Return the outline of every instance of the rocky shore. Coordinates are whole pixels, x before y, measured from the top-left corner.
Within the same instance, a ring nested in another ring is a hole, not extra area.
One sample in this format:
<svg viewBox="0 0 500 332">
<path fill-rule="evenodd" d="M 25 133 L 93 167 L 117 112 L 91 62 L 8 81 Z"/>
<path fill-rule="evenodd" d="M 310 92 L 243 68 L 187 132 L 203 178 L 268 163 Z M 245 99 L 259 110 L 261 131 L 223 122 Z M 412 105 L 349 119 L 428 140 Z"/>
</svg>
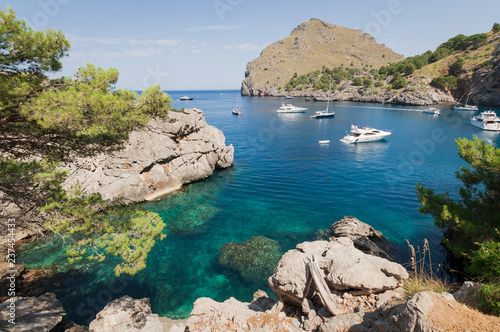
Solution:
<svg viewBox="0 0 500 332">
<path fill-rule="evenodd" d="M 387 240 L 370 226 L 352 217 L 346 217 L 332 225 L 329 239 L 298 244 L 295 249 L 290 250 L 282 256 L 268 282 L 277 299 L 270 298 L 264 291 L 256 291 L 250 304 L 231 298 L 221 303 L 207 298 L 198 298 L 188 320 L 175 321 L 152 314 L 148 299 L 133 299 L 127 296 L 112 301 L 99 313 L 89 327 L 77 326 L 63 319 L 64 313 L 58 300 L 51 293 L 35 298 L 21 298 L 20 304 L 39 303 L 29 307 L 30 318 L 19 322 L 18 331 L 107 331 L 112 332 L 153 331 L 190 332 L 201 331 L 290 331 L 294 332 L 309 331 L 325 332 L 344 331 L 442 331 L 446 330 L 481 331 L 498 331 L 500 327 L 500 318 L 483 314 L 471 308 L 477 286 L 467 281 L 459 291 L 452 294 L 446 293 L 420 292 L 407 299 L 402 286 L 409 275 L 404 267 L 390 260 Z M 2 321 L 5 322 L 6 311 L 2 310 Z M 8 301 L 0 305 L 4 309 Z"/>
<path fill-rule="evenodd" d="M 133 202 L 152 200 L 178 189 L 183 185 L 207 178 L 218 168 L 226 168 L 232 165 L 234 156 L 234 149 L 232 145 L 226 146 L 224 134 L 218 129 L 206 123 L 203 111 L 196 109 L 184 109 L 179 112 L 170 112 L 166 119 L 153 119 L 141 130 L 133 131 L 121 148 L 113 152 L 84 158 L 77 158 L 63 167 L 69 170 L 68 176 L 64 184 L 64 189 L 68 190 L 77 185 L 88 194 L 99 193 L 103 199 L 122 204 Z M 7 206 L 0 206 L 0 217 L 16 218 L 16 241 L 43 232 L 43 215 L 32 210 L 29 214 L 22 214 L 22 208 L 11 204 Z M 5 228 L 0 239 L 0 243 L 6 243 L 7 237 L 6 223 L 0 223 L 0 227 Z"/>
</svg>

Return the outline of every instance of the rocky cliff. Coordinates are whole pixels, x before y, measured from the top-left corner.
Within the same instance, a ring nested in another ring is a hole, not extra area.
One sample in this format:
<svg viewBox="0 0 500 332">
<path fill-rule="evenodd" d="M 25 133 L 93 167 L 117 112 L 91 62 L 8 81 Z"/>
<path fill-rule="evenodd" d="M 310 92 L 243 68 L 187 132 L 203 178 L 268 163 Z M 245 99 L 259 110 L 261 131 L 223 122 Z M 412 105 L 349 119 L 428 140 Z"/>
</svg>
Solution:
<svg viewBox="0 0 500 332">
<path fill-rule="evenodd" d="M 241 91 L 242 95 L 253 96 L 278 95 L 278 87 L 284 88 L 294 73 L 303 74 L 320 69 L 324 66 L 331 68 L 343 65 L 347 67 L 352 66 L 358 68 L 378 68 L 389 63 L 404 60 L 403 56 L 396 53 L 382 44 L 378 44 L 372 36 L 359 30 L 354 30 L 324 22 L 318 19 L 312 19 L 307 22 L 300 24 L 292 31 L 291 35 L 266 47 L 258 58 L 247 64 L 245 79 L 242 84 Z"/>
<path fill-rule="evenodd" d="M 77 184 L 87 193 L 99 193 L 105 200 L 122 199 L 124 203 L 136 201 L 152 200 L 179 188 L 184 184 L 200 180 L 210 176 L 216 168 L 225 168 L 230 166 L 233 161 L 234 150 L 232 145 L 226 147 L 224 134 L 216 128 L 207 124 L 202 111 L 195 109 L 185 109 L 181 112 L 170 112 L 165 120 L 151 120 L 145 128 L 131 133 L 128 140 L 121 149 L 111 154 L 103 154 L 87 158 L 79 159 L 66 167 L 71 171 L 65 183 L 66 190 Z"/>
</svg>

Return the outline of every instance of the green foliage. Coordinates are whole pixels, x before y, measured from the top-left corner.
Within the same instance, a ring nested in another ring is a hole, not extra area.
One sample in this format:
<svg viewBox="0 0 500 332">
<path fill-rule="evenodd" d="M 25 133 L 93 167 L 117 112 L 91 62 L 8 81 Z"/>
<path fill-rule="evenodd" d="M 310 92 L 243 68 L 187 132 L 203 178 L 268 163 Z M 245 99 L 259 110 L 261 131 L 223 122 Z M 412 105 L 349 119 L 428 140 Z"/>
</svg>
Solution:
<svg viewBox="0 0 500 332">
<path fill-rule="evenodd" d="M 432 86 L 442 90 L 453 90 L 457 88 L 457 78 L 454 76 L 444 76 L 443 74 L 436 78 L 433 78 L 430 84 Z"/>
<path fill-rule="evenodd" d="M 59 168 L 62 162 L 71 161 L 74 156 L 87 156 L 119 148 L 132 130 L 142 127 L 153 117 L 165 117 L 171 108 L 172 99 L 157 86 L 148 87 L 141 95 L 128 90 L 116 90 L 114 85 L 118 79 L 118 71 L 113 68 L 107 70 L 88 64 L 78 70 L 74 78 L 48 79 L 44 73 L 58 71 L 61 67 L 60 59 L 68 52 L 69 43 L 60 31 L 47 30 L 39 32 L 27 27 L 25 22 L 18 20 L 10 7 L 7 12 L 0 10 L 0 99 L 0 190 L 3 194 L 0 198 L 1 203 L 15 204 L 23 209 L 22 213 L 33 211 L 42 211 L 47 221 L 44 225 L 72 243 L 67 253 L 71 262 L 86 258 L 103 260 L 106 254 L 120 255 L 122 263 L 115 268 L 116 274 L 127 273 L 133 274 L 144 267 L 147 254 L 157 239 L 164 238 L 161 234 L 164 225 L 157 214 L 143 211 L 133 206 L 125 208 L 112 207 L 95 195 L 85 195 L 78 190 L 68 193 L 61 187 L 67 172 Z"/>
<path fill-rule="evenodd" d="M 500 32 L 500 24 L 498 23 L 494 23 L 492 29 L 493 32 L 496 33 Z"/>
<path fill-rule="evenodd" d="M 375 84 L 375 87 L 379 87 L 377 88 L 383 87 L 384 84 L 382 80 L 378 80 Z"/>
<path fill-rule="evenodd" d="M 361 77 L 355 77 L 352 81 L 355 86 L 361 86 L 363 83 L 363 81 Z"/>
<path fill-rule="evenodd" d="M 493 315 L 500 316 L 500 282 L 496 282 L 492 283 L 483 283 L 478 295 L 478 304 L 482 311 Z"/>
<path fill-rule="evenodd" d="M 404 87 L 408 84 L 407 80 L 403 77 L 397 72 L 394 75 L 392 81 L 391 79 L 392 88 L 396 90 L 400 89 Z"/>
<path fill-rule="evenodd" d="M 366 88 L 368 88 L 373 85 L 373 81 L 372 80 L 368 78 L 364 78 L 363 82 L 363 86 Z"/>
<path fill-rule="evenodd" d="M 500 277 L 500 242 L 487 241 L 480 244 L 480 248 L 478 250 L 474 251 L 470 258 L 470 264 L 467 268 L 467 271 L 476 275 L 480 275 L 489 280 L 493 280 Z"/>
<path fill-rule="evenodd" d="M 481 277 L 485 279 L 491 279 L 498 270 L 498 243 L 500 239 L 500 235 L 496 229 L 500 229 L 500 210 L 498 206 L 500 187 L 500 150 L 487 144 L 475 136 L 473 140 L 461 139 L 456 140 L 459 150 L 459 154 L 472 168 L 462 167 L 460 172 L 456 172 L 456 176 L 464 185 L 459 191 L 461 201 L 455 201 L 447 194 L 436 194 L 433 189 L 423 187 L 421 183 L 417 185 L 417 196 L 421 204 L 419 211 L 426 214 L 431 214 L 434 218 L 436 226 L 444 230 L 445 239 L 443 241 L 447 248 L 452 251 L 455 256 L 468 259 L 471 264 L 469 272 L 477 273 Z M 490 268 L 484 268 L 487 264 Z"/>
<path fill-rule="evenodd" d="M 458 57 L 456 61 L 450 66 L 451 71 L 456 75 L 463 67 L 465 63 L 465 59 L 461 57 Z"/>
</svg>

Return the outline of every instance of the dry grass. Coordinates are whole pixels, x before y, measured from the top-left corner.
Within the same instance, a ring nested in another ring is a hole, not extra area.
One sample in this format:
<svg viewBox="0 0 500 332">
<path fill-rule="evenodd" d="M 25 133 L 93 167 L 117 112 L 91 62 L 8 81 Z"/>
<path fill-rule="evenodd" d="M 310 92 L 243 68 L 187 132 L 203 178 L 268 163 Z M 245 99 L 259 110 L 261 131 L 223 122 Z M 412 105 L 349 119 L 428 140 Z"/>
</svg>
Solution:
<svg viewBox="0 0 500 332">
<path fill-rule="evenodd" d="M 438 293 L 445 292 L 449 292 L 452 288 L 450 284 L 435 276 L 432 270 L 432 262 L 430 248 L 427 239 L 424 239 L 424 245 L 421 252 L 419 247 L 415 250 L 414 246 L 407 240 L 411 256 L 411 270 L 409 273 L 410 277 L 404 284 L 405 293 L 408 298 L 419 292 L 426 291 L 432 291 Z M 425 263 L 428 259 L 428 264 Z"/>
</svg>

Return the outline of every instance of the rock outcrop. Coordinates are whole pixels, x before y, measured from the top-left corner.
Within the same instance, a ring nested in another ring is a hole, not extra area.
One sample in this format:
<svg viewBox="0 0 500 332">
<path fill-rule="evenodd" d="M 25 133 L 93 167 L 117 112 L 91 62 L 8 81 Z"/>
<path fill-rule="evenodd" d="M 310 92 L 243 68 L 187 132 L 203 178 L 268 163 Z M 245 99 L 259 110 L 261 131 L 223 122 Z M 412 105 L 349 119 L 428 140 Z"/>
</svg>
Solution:
<svg viewBox="0 0 500 332">
<path fill-rule="evenodd" d="M 245 76 L 241 89 L 242 95 L 255 96 L 278 95 L 285 94 L 284 88 L 295 72 L 299 74 L 306 74 L 311 71 L 319 70 L 324 66 L 331 68 L 343 65 L 349 67 L 352 62 L 353 67 L 362 68 L 366 66 L 375 68 L 402 60 L 403 56 L 396 53 L 382 44 L 378 44 L 372 36 L 359 30 L 354 30 L 324 22 L 318 19 L 312 19 L 299 25 L 292 31 L 291 35 L 266 47 L 258 58 L 247 64 Z"/>
<path fill-rule="evenodd" d="M 180 112 L 170 112 L 165 120 L 154 119 L 149 122 L 145 128 L 131 133 L 123 148 L 113 153 L 100 155 L 77 160 L 68 167 L 70 172 L 65 184 L 66 189 L 78 184 L 87 193 L 99 193 L 106 200 L 123 199 L 125 203 L 146 200 L 152 200 L 179 188 L 184 184 L 200 180 L 210 176 L 216 168 L 225 168 L 230 166 L 233 161 L 234 150 L 232 145 L 226 147 L 224 134 L 214 127 L 207 124 L 202 111 L 195 109 L 191 109 Z"/>
<path fill-rule="evenodd" d="M 164 332 L 163 325 L 158 315 L 152 314 L 148 298 L 136 300 L 128 296 L 124 296 L 109 303 L 98 313 L 94 321 L 90 322 L 90 332 L 137 332 L 141 331 L 148 332 Z"/>
<path fill-rule="evenodd" d="M 14 303 L 10 299 L 0 304 L 0 329 L 3 331 L 29 332 L 36 331 L 51 331 L 56 325 L 60 323 L 66 314 L 61 304 L 56 298 L 55 294 L 51 293 L 47 293 L 37 297 L 24 297 L 16 298 Z M 14 318 L 15 324 L 9 323 L 9 320 Z M 13 316 L 9 315 L 13 312 Z"/>
</svg>

